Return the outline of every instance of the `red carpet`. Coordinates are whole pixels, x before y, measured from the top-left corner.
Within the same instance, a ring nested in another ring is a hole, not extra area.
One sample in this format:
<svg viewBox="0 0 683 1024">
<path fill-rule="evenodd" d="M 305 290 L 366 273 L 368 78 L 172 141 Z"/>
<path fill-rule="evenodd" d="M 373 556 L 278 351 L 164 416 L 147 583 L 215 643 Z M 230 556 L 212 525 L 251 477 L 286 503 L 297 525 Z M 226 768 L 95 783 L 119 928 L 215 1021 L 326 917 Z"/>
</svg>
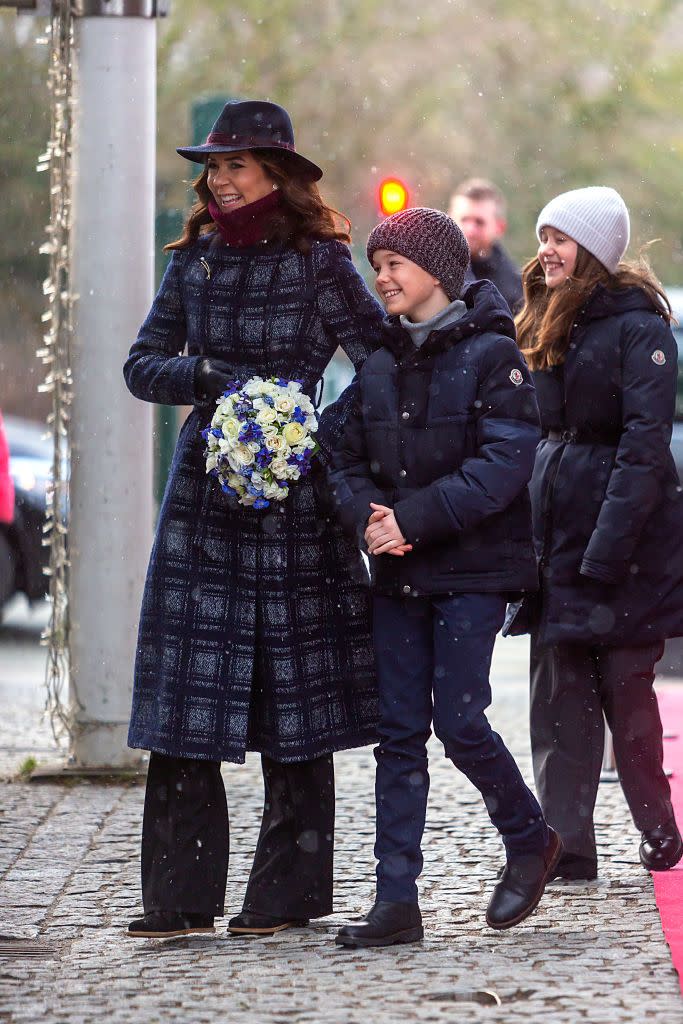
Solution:
<svg viewBox="0 0 683 1024">
<path fill-rule="evenodd" d="M 664 740 L 664 764 L 666 769 L 674 772 L 670 779 L 673 802 L 679 827 L 683 824 L 683 687 L 659 689 L 658 698 L 665 734 L 670 733 L 676 736 Z M 656 898 L 666 939 L 670 947 L 674 966 L 678 973 L 682 992 L 683 988 L 683 860 L 677 867 L 669 871 L 652 873 Z"/>
</svg>

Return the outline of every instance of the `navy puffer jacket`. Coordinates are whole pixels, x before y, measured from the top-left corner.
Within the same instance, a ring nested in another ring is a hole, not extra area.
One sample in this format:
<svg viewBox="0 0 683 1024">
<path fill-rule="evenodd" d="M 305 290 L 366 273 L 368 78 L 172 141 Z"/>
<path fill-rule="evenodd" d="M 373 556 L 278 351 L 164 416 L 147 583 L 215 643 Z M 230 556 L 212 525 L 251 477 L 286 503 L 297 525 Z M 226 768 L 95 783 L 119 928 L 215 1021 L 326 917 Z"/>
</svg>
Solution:
<svg viewBox="0 0 683 1024">
<path fill-rule="evenodd" d="M 534 522 L 534 538 L 542 576 L 540 612 L 532 623 L 540 643 L 575 643 L 612 646 L 643 646 L 683 632 L 683 496 L 670 449 L 677 379 L 677 347 L 669 326 L 640 287 L 611 291 L 600 285 L 578 317 L 563 368 L 534 373 L 545 438 L 539 446 L 530 489 Z"/>
<path fill-rule="evenodd" d="M 383 323 L 383 347 L 369 357 L 359 373 L 360 393 L 338 448 L 333 455 L 330 480 L 341 525 L 362 544 L 372 501 L 390 506 L 413 551 L 400 558 L 386 554 L 370 559 L 374 587 L 383 594 L 405 596 L 466 592 L 513 592 L 538 586 L 531 534 L 530 504 L 527 487 L 540 434 L 537 405 L 530 374 L 515 342 L 514 326 L 506 303 L 491 281 L 472 284 L 463 297 L 468 307 L 462 317 L 442 330 L 434 330 L 418 350 L 395 316 Z"/>
</svg>

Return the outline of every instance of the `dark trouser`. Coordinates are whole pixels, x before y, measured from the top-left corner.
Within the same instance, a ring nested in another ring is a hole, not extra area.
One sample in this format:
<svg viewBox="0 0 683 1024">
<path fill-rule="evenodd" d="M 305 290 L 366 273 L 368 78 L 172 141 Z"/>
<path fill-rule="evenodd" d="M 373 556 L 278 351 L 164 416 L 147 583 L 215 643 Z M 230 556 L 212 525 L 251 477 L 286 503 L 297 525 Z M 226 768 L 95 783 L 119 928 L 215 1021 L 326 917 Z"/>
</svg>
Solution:
<svg viewBox="0 0 683 1024">
<path fill-rule="evenodd" d="M 481 792 L 491 819 L 503 837 L 508 855 L 542 851 L 547 841 L 547 830 L 539 805 L 523 781 L 517 765 L 501 739 L 491 728 L 484 712 L 491 700 L 489 673 L 495 637 L 504 619 L 505 599 L 499 594 L 464 594 L 453 596 L 399 599 L 376 596 L 374 600 L 374 634 L 380 694 L 380 745 L 376 748 L 377 858 L 377 899 L 392 901 L 416 901 L 416 882 L 423 865 L 421 842 L 425 821 L 429 783 L 427 745 L 433 713 L 434 733 L 443 742 L 446 754 Z"/>
<path fill-rule="evenodd" d="M 142 842 L 142 892 L 145 913 L 156 910 L 223 916 L 229 852 L 229 828 L 227 804 L 219 762 L 175 758 L 151 753 L 145 799 Z M 282 764 L 261 755 L 266 798 L 258 843 L 242 909 L 280 917 L 313 918 L 332 913 L 334 822 L 335 809 L 333 756 L 329 754 L 307 762 Z"/>
<path fill-rule="evenodd" d="M 534 771 L 538 796 L 549 824 L 559 832 L 565 845 L 565 857 L 597 858 L 593 819 L 604 746 L 603 710 L 612 733 L 615 759 L 620 781 L 636 827 L 642 831 L 664 823 L 673 815 L 668 781 L 663 772 L 662 726 L 653 686 L 655 662 L 662 656 L 663 644 L 634 648 L 599 648 L 577 645 L 538 646 L 532 634 L 531 651 L 531 736 Z"/>
</svg>

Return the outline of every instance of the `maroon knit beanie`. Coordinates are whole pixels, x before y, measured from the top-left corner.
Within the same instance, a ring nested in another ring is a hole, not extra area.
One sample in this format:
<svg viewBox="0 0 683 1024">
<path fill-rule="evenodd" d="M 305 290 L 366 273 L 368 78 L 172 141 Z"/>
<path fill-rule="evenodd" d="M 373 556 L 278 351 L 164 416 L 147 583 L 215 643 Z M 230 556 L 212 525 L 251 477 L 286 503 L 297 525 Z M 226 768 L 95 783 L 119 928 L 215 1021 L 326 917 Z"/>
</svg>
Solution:
<svg viewBox="0 0 683 1024">
<path fill-rule="evenodd" d="M 439 281 L 450 302 L 460 297 L 466 272 L 470 258 L 469 246 L 463 233 L 456 223 L 445 213 L 429 208 L 410 208 L 390 216 L 376 226 L 370 234 L 367 245 L 367 257 L 371 264 L 374 253 L 380 249 L 390 250 L 405 257 L 415 263 Z"/>
</svg>

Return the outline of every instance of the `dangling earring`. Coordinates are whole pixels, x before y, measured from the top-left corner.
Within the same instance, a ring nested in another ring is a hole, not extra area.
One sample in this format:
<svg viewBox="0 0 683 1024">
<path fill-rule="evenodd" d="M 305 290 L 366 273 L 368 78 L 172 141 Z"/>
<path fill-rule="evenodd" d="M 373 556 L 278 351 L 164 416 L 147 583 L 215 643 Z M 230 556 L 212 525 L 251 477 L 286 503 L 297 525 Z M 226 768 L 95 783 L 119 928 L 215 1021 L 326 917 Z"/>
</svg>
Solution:
<svg viewBox="0 0 683 1024">
<path fill-rule="evenodd" d="M 273 184 L 272 186 L 272 190 L 278 190 L 279 186 L 277 184 Z"/>
</svg>

